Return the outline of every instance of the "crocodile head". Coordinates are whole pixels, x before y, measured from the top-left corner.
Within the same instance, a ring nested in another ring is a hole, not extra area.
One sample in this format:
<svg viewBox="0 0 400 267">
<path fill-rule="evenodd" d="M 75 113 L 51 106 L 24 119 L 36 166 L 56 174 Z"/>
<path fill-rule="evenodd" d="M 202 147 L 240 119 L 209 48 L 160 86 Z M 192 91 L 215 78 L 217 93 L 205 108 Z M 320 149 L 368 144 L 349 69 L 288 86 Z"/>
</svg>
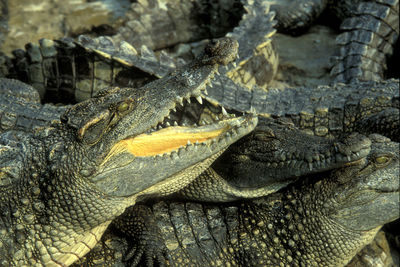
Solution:
<svg viewBox="0 0 400 267">
<path fill-rule="evenodd" d="M 225 117 L 206 125 L 168 126 L 169 118 L 183 102 L 194 101 L 202 102 L 200 95 L 201 91 L 213 76 L 219 64 L 227 64 L 236 56 L 238 44 L 234 39 L 226 38 L 217 40 L 208 46 L 203 55 L 187 66 L 141 88 L 113 88 L 101 91 L 96 97 L 70 107 L 53 125 L 38 130 L 18 145 L 12 157 L 3 156 L 2 161 L 11 160 L 10 166 L 17 161 L 22 166 L 14 178 L 3 179 L 4 186 L 0 187 L 0 209 L 7 218 L 0 223 L 0 256 L 0 265 L 11 263 L 15 266 L 29 265 L 58 266 L 68 266 L 88 252 L 97 242 L 111 221 L 129 206 L 134 204 L 139 194 L 157 194 L 162 191 L 167 193 L 178 189 L 211 164 L 215 157 L 230 144 L 253 129 L 258 120 L 255 116 Z"/>
<path fill-rule="evenodd" d="M 335 139 L 331 139 L 307 134 L 295 127 L 283 121 L 263 118 L 253 132 L 230 147 L 213 165 L 214 169 L 232 186 L 243 190 L 248 189 L 258 190 L 263 188 L 262 195 L 276 191 L 303 176 L 341 167 L 364 158 L 369 154 L 371 142 L 368 138 L 358 133 L 354 133 Z"/>
<path fill-rule="evenodd" d="M 400 217 L 399 186 L 399 144 L 396 142 L 392 142 L 387 138 L 377 134 L 373 134 L 369 136 L 373 143 L 371 151 L 367 158 L 359 163 L 341 170 L 337 170 L 334 176 L 337 181 L 336 189 L 337 193 L 333 195 L 332 199 L 327 206 L 331 205 L 332 215 L 333 220 L 351 230 L 351 231 L 376 232 L 382 225 L 397 219 Z"/>
<path fill-rule="evenodd" d="M 86 154 L 85 161 L 80 168 L 79 173 L 109 196 L 132 196 L 153 185 L 157 188 L 146 192 L 156 193 L 164 188 L 176 190 L 194 178 L 216 158 L 217 153 L 254 128 L 258 119 L 251 115 L 233 118 L 229 116 L 202 126 L 194 125 L 173 125 L 170 119 L 179 107 L 187 103 L 202 102 L 201 93 L 221 64 L 226 65 L 236 57 L 238 45 L 234 39 L 222 38 L 210 43 L 201 56 L 189 64 L 159 80 L 150 83 L 138 89 L 128 88 L 112 88 L 101 91 L 93 98 L 75 105 L 61 116 L 62 123 L 75 132 L 76 140 L 84 149 Z"/>
</svg>

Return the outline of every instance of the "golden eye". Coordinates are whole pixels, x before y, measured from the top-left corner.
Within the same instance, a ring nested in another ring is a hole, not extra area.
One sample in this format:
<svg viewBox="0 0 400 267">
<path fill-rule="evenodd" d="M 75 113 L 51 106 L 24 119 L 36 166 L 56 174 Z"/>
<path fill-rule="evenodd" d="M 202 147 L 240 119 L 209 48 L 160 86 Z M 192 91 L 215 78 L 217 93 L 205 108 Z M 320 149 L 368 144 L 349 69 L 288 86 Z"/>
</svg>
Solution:
<svg viewBox="0 0 400 267">
<path fill-rule="evenodd" d="M 123 102 L 119 104 L 117 110 L 118 108 L 118 112 L 120 113 L 123 113 L 129 109 L 129 104 L 125 102 Z"/>
<path fill-rule="evenodd" d="M 390 162 L 392 158 L 388 155 L 380 155 L 382 156 L 377 156 L 375 159 L 375 163 L 379 166 L 377 167 L 381 167 L 385 166 L 390 163 Z"/>
</svg>

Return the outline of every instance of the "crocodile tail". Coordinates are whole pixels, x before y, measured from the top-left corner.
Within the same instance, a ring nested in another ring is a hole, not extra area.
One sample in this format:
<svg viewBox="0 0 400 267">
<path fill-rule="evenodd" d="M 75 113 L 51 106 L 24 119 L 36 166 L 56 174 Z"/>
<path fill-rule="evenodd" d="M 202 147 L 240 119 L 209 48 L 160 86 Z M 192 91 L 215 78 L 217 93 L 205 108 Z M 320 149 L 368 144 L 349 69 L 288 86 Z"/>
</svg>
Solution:
<svg viewBox="0 0 400 267">
<path fill-rule="evenodd" d="M 332 64 L 331 75 L 335 83 L 340 82 L 346 83 L 370 80 L 379 80 L 383 79 L 387 69 L 387 58 L 392 54 L 399 35 L 399 0 L 392 1 L 380 1 L 362 2 L 358 4 L 351 17 L 344 20 L 341 25 L 341 28 L 344 32 L 339 35 L 336 40 L 337 49 L 332 59 Z"/>
</svg>

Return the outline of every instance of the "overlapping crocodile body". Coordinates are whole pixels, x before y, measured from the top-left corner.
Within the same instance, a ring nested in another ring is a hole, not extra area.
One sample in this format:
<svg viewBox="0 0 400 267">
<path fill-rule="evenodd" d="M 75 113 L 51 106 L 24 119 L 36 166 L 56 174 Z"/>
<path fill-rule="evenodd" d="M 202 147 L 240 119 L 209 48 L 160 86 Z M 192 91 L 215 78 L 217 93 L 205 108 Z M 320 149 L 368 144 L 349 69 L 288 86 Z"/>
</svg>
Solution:
<svg viewBox="0 0 400 267">
<path fill-rule="evenodd" d="M 351 16 L 345 19 L 342 23 L 340 29 L 345 31 L 336 38 L 337 50 L 332 58 L 333 66 L 331 73 L 335 82 L 342 82 L 346 83 L 370 80 L 380 80 L 384 78 L 387 71 L 387 58 L 392 54 L 399 35 L 399 1 L 376 1 L 360 2 L 352 12 Z"/>
<path fill-rule="evenodd" d="M 242 266 L 271 266 L 283 263 L 289 265 L 302 265 L 345 266 L 362 247 L 372 241 L 376 233 L 384 223 L 400 218 L 398 197 L 399 193 L 398 183 L 399 165 L 398 144 L 378 135 L 373 135 L 372 153 L 368 156 L 368 160 L 342 169 L 310 176 L 301 182 L 293 184 L 275 194 L 258 199 L 223 205 L 197 203 L 184 201 L 160 201 L 146 205 L 138 205 L 130 209 L 119 223 L 128 223 L 126 233 L 137 237 L 130 240 L 114 231 L 114 236 L 107 241 L 109 258 L 93 258 L 89 261 L 116 266 L 123 263 L 124 251 L 129 247 L 129 242 L 139 242 L 138 236 L 150 226 L 139 219 L 147 216 L 154 223 L 157 236 L 162 237 L 160 243 L 153 244 L 164 248 L 162 256 L 169 259 L 160 262 L 159 254 L 146 257 L 143 261 L 127 262 L 134 265 L 146 266 L 154 261 L 171 266 Z M 113 249 L 119 253 L 112 253 Z"/>
<path fill-rule="evenodd" d="M 399 81 L 395 79 L 383 81 L 370 81 L 357 84 L 336 84 L 332 86 L 319 86 L 315 88 L 287 88 L 283 90 L 271 89 L 267 92 L 260 90 L 249 90 L 224 78 L 216 77 L 213 83 L 219 83 L 223 90 L 214 95 L 209 94 L 208 98 L 230 108 L 243 111 L 252 109 L 262 116 L 268 116 L 289 118 L 297 127 L 308 130 L 318 136 L 326 136 L 355 131 L 364 132 L 362 126 L 369 116 L 381 116 L 374 122 L 378 124 L 373 129 L 386 128 L 381 134 L 388 133 L 393 140 L 398 140 L 399 100 Z M 395 134 L 389 134 L 393 130 Z"/>
</svg>

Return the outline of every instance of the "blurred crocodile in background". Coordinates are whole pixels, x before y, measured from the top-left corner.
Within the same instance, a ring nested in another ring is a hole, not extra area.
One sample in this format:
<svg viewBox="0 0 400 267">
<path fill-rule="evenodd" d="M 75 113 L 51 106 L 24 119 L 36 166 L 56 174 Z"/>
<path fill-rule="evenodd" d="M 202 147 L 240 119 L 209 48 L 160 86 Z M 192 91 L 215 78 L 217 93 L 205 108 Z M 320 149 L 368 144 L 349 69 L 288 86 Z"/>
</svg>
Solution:
<svg viewBox="0 0 400 267">
<path fill-rule="evenodd" d="M 138 87 L 148 82 L 164 76 L 182 64 L 182 56 L 177 59 L 164 51 L 154 53 L 151 45 L 145 42 L 136 46 L 131 44 L 126 41 L 104 36 L 93 39 L 87 36 L 79 36 L 76 41 L 66 38 L 53 41 L 44 38 L 37 43 L 27 43 L 25 50 L 20 49 L 13 51 L 13 58 L 1 58 L 3 76 L 18 79 L 33 86 L 39 91 L 44 102 L 53 102 L 72 103 L 86 99 L 94 95 L 99 90 L 107 86 L 129 86 Z M 275 32 L 273 19 L 274 13 L 269 12 L 269 6 L 262 3 L 263 1 L 258 0 L 253 3 L 244 4 L 245 11 L 238 26 L 226 35 L 237 40 L 239 44 L 238 57 L 233 64 L 219 68 L 217 76 L 222 76 L 250 88 L 255 84 L 265 89 L 276 73 L 278 64 L 278 59 L 271 43 L 271 38 Z M 201 51 L 208 41 L 198 44 L 196 50 Z M 216 91 L 220 89 L 208 87 L 209 91 Z"/>
<path fill-rule="evenodd" d="M 330 24 L 336 24 L 331 21 L 338 21 L 340 25 L 340 29 L 341 33 L 337 36 L 336 41 L 337 48 L 331 59 L 332 63 L 331 75 L 334 83 L 342 82 L 347 83 L 371 80 L 380 80 L 385 78 L 388 72 L 387 67 L 388 58 L 392 55 L 396 45 L 398 48 L 399 24 L 399 0 L 375 0 L 371 1 L 353 0 L 340 0 L 336 1 L 322 0 L 280 1 L 266 1 L 271 3 L 271 10 L 276 12 L 277 27 L 278 31 L 290 33 L 298 35 L 308 29 L 313 22 L 324 14 L 325 20 L 329 20 Z"/>
</svg>

